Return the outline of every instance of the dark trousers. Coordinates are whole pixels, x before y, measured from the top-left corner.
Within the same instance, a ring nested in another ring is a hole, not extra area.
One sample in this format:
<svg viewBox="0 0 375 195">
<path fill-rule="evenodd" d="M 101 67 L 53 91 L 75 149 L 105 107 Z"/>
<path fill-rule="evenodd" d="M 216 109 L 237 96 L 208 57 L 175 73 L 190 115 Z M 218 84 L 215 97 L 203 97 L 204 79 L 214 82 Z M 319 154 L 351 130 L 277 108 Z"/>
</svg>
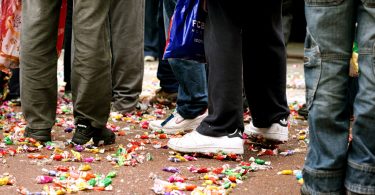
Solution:
<svg viewBox="0 0 375 195">
<path fill-rule="evenodd" d="M 282 0 L 269 0 L 252 2 L 258 11 L 256 12 L 249 11 L 245 0 L 240 0 L 235 3 L 225 0 L 208 0 L 208 18 L 206 23 L 205 36 L 205 50 L 209 68 L 208 84 L 209 98 L 209 115 L 201 124 L 198 128 L 198 132 L 205 135 L 212 136 L 224 136 L 234 132 L 236 129 L 243 130 L 243 108 L 242 104 L 243 84 L 245 89 L 253 119 L 254 126 L 259 127 L 267 127 L 281 119 L 288 117 L 289 113 L 286 97 L 286 53 L 283 38 L 281 15 Z"/>
<path fill-rule="evenodd" d="M 20 83 L 19 68 L 14 68 L 16 69 L 11 69 L 12 75 L 9 81 L 9 94 L 7 98 L 8 99 L 16 99 L 20 97 Z"/>
<path fill-rule="evenodd" d="M 68 0 L 67 3 L 67 13 L 65 26 L 64 37 L 64 82 L 66 82 L 65 91 L 67 92 L 71 92 L 71 67 L 72 57 L 71 53 L 72 53 L 71 49 L 72 45 L 72 20 L 73 4 L 73 0 Z"/>
<path fill-rule="evenodd" d="M 144 40 L 144 52 L 145 56 L 149 56 L 158 57 L 159 51 L 160 53 L 158 44 L 160 40 L 159 41 L 158 31 L 159 27 L 157 21 L 159 9 L 159 4 L 161 0 L 146 0 L 145 3 L 145 19 Z"/>
<path fill-rule="evenodd" d="M 157 77 L 160 81 L 160 87 L 165 91 L 169 93 L 176 93 L 178 90 L 179 84 L 176 78 L 168 61 L 169 60 L 163 60 L 164 48 L 165 48 L 166 40 L 166 33 L 164 29 L 163 7 L 163 2 L 164 1 L 160 0 L 158 6 L 158 10 L 157 21 L 158 25 L 159 49 L 159 54 L 158 58 L 159 63 L 157 73 Z M 146 5 L 147 7 L 147 2 Z"/>
</svg>

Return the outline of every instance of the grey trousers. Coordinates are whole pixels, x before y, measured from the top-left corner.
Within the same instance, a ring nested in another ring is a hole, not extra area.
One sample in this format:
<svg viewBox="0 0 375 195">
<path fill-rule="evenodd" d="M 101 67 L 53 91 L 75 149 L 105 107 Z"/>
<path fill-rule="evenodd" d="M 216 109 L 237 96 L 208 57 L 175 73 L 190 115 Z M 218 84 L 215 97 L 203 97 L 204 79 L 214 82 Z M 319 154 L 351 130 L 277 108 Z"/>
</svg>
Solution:
<svg viewBox="0 0 375 195">
<path fill-rule="evenodd" d="M 20 60 L 21 76 L 21 93 L 22 109 L 29 128 L 36 129 L 45 129 L 50 128 L 54 125 L 57 100 L 57 62 L 56 45 L 59 14 L 61 2 L 56 0 L 23 0 L 22 17 L 21 52 Z M 105 126 L 109 115 L 111 95 L 111 78 L 110 69 L 111 59 L 108 24 L 108 16 L 110 5 L 110 1 L 97 0 L 74 0 L 73 25 L 74 40 L 75 50 L 72 71 L 72 90 L 75 118 L 83 118 L 89 120 L 94 127 L 100 128 Z"/>
<path fill-rule="evenodd" d="M 110 19 L 111 43 L 112 51 L 112 79 L 113 107 L 115 111 L 125 112 L 132 111 L 138 103 L 140 93 L 142 92 L 142 86 L 144 70 L 144 20 L 145 4 L 144 0 L 112 0 L 109 17 Z"/>
</svg>

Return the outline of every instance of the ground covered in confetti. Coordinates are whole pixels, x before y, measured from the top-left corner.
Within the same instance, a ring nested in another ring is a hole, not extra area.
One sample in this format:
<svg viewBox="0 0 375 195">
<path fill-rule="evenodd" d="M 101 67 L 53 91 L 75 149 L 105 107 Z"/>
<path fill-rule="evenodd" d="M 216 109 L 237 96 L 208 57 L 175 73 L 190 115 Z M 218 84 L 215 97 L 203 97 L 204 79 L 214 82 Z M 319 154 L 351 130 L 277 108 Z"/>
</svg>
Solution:
<svg viewBox="0 0 375 195">
<path fill-rule="evenodd" d="M 2 133 L 0 147 L 0 189 L 2 194 L 31 194 L 41 192 L 52 194 L 74 193 L 85 194 L 190 194 L 298 194 L 302 182 L 300 173 L 306 153 L 308 128 L 306 120 L 300 116 L 296 112 L 304 103 L 302 64 L 298 61 L 288 64 L 288 97 L 292 113 L 290 119 L 290 138 L 288 143 L 278 145 L 265 143 L 261 140 L 245 139 L 245 154 L 241 156 L 221 153 L 215 154 L 180 154 L 172 151 L 165 146 L 170 136 L 159 132 L 151 132 L 148 128 L 148 121 L 166 117 L 173 110 L 159 105 L 149 106 L 147 111 L 126 115 L 111 113 L 108 127 L 117 133 L 116 145 L 97 148 L 90 145 L 76 146 L 69 144 L 74 128 L 69 98 L 60 93 L 56 124 L 53 130 L 54 141 L 42 147 L 34 140 L 22 137 L 25 123 L 20 112 L 20 107 L 12 105 L 8 102 L 3 103 L 0 108 L 1 119 L 0 126 Z M 142 101 L 145 106 L 159 84 L 156 78 L 156 64 L 146 64 L 144 87 L 142 95 Z"/>
</svg>

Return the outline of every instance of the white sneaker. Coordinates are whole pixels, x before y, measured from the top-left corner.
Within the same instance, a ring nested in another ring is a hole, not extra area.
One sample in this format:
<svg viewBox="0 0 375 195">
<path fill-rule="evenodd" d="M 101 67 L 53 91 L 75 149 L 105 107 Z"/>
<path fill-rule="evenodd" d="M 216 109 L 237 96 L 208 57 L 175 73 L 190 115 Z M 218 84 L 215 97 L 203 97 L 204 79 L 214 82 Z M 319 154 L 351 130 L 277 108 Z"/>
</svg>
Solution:
<svg viewBox="0 0 375 195">
<path fill-rule="evenodd" d="M 152 56 L 145 56 L 144 59 L 145 62 L 152 62 L 156 61 L 156 58 Z"/>
<path fill-rule="evenodd" d="M 244 154 L 243 142 L 244 143 L 242 138 L 240 132 L 237 131 L 227 136 L 218 137 L 214 137 L 206 136 L 201 134 L 196 131 L 187 134 L 180 138 L 171 138 L 168 142 L 168 147 L 172 149 L 180 152 L 195 153 L 195 152 L 200 153 L 217 153 L 221 151 L 227 153 Z"/>
<path fill-rule="evenodd" d="M 164 120 L 159 120 L 151 121 L 149 124 L 149 128 L 153 130 L 162 130 L 167 134 L 174 134 L 178 132 L 191 130 L 196 129 L 204 118 L 208 115 L 207 111 L 201 115 L 193 119 L 185 119 L 179 114 L 175 110 L 168 118 Z"/>
<path fill-rule="evenodd" d="M 259 135 L 263 136 L 263 138 L 270 140 L 285 142 L 288 140 L 288 123 L 286 119 L 283 119 L 276 123 L 274 123 L 268 128 L 258 128 L 253 125 L 252 121 L 251 120 L 250 124 L 245 126 L 245 128 L 244 133 L 250 136 L 259 136 Z"/>
</svg>

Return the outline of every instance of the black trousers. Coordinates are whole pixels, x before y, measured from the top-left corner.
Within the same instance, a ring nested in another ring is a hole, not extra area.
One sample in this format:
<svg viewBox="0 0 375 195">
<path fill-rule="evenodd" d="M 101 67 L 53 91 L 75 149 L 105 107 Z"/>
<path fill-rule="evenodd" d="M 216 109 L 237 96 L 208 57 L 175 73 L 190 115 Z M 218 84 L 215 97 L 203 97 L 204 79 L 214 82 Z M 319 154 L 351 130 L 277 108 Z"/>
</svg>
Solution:
<svg viewBox="0 0 375 195">
<path fill-rule="evenodd" d="M 68 0 L 67 3 L 67 13 L 65 26 L 64 39 L 64 51 L 65 49 L 64 56 L 64 82 L 66 82 L 65 91 L 66 92 L 71 92 L 71 76 L 72 52 L 71 47 L 72 49 L 72 24 L 73 4 L 73 0 Z"/>
<path fill-rule="evenodd" d="M 286 97 L 286 52 L 283 37 L 281 16 L 282 0 L 268 0 L 251 2 L 251 7 L 246 6 L 246 0 L 229 1 L 225 0 L 207 0 L 208 15 L 205 32 L 205 49 L 209 70 L 208 82 L 209 100 L 209 115 L 196 130 L 202 134 L 210 136 L 224 136 L 232 133 L 237 129 L 244 130 L 242 95 L 244 86 L 253 120 L 254 127 L 268 127 L 273 123 L 288 117 L 289 113 Z"/>
</svg>

